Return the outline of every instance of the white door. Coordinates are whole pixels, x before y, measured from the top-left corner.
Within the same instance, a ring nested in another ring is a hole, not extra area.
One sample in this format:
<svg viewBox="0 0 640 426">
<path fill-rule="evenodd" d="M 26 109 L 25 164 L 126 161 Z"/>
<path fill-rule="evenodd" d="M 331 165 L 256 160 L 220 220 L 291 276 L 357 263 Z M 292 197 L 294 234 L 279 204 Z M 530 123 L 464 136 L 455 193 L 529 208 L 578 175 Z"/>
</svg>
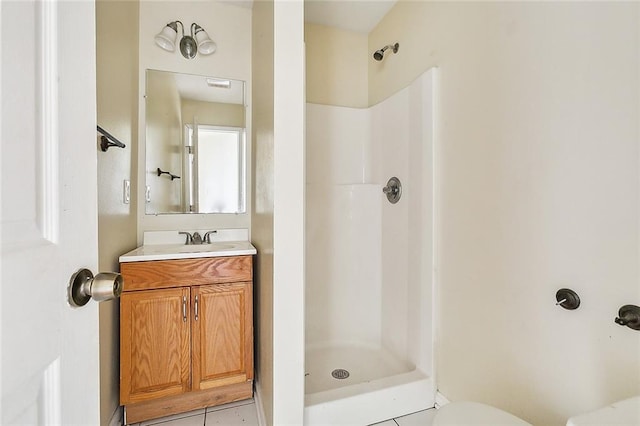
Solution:
<svg viewBox="0 0 640 426">
<path fill-rule="evenodd" d="M 0 410 L 0 424 L 37 424 L 90 425 L 99 423 L 99 368 L 97 303 L 92 301 L 82 308 L 71 308 L 67 302 L 67 287 L 71 274 L 84 266 L 94 272 L 97 265 L 96 113 L 95 100 L 95 14 L 93 1 L 4 1 L 0 3 L 1 31 L 1 202 L 1 376 L 2 396 Z"/>
</svg>

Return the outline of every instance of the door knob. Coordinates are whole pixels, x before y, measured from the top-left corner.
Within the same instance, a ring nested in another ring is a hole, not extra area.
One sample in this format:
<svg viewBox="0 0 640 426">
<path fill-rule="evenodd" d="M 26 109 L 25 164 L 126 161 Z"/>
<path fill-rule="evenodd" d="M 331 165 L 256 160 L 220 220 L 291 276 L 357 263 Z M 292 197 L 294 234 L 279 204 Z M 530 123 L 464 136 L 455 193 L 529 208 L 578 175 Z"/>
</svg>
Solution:
<svg viewBox="0 0 640 426">
<path fill-rule="evenodd" d="M 74 307 L 80 307 L 85 305 L 92 297 L 96 302 L 118 298 L 121 295 L 124 281 L 120 274 L 111 272 L 101 273 L 94 277 L 91 271 L 83 268 L 74 273 L 71 277 L 68 287 L 68 303 Z"/>
</svg>

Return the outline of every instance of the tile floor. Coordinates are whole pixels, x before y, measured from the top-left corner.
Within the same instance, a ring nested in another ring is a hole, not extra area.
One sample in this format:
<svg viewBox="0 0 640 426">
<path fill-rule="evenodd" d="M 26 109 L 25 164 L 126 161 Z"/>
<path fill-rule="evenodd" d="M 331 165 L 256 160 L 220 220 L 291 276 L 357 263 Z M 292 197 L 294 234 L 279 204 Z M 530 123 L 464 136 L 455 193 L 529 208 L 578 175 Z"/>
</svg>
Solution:
<svg viewBox="0 0 640 426">
<path fill-rule="evenodd" d="M 214 407 L 210 407 L 206 409 L 202 409 L 176 415 L 135 424 L 135 426 L 149 426 L 153 425 L 164 426 L 211 426 L 215 425 L 226 426 L 234 426 L 238 425 L 251 426 L 258 426 L 258 417 L 255 402 L 251 399 Z M 374 424 L 377 426 L 431 426 L 435 413 L 435 408 Z"/>
<path fill-rule="evenodd" d="M 436 411 L 435 409 L 430 409 L 400 417 L 389 420 L 379 423 L 375 424 L 375 426 L 428 426 L 432 425 L 433 419 L 435 415 Z"/>
</svg>

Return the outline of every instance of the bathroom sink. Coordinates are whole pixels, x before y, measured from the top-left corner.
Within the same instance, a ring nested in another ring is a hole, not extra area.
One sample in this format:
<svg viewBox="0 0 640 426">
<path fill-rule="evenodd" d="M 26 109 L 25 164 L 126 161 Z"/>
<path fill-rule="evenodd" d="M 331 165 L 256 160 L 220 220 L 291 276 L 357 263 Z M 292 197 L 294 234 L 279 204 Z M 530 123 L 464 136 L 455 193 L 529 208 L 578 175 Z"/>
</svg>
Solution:
<svg viewBox="0 0 640 426">
<path fill-rule="evenodd" d="M 156 244 L 144 245 L 133 250 L 121 256 L 119 262 L 129 262 L 159 260 L 183 259 L 188 258 L 214 257 L 231 256 L 252 255 L 257 253 L 256 249 L 247 241 L 226 241 L 222 242 L 215 242 L 208 244 L 197 244 L 193 245 L 177 244 Z"/>
<path fill-rule="evenodd" d="M 177 248 L 177 252 L 182 253 L 194 253 L 213 252 L 221 250 L 225 250 L 237 248 L 238 246 L 237 244 L 223 243 L 210 243 L 212 244 L 189 245 L 183 245 Z"/>
</svg>

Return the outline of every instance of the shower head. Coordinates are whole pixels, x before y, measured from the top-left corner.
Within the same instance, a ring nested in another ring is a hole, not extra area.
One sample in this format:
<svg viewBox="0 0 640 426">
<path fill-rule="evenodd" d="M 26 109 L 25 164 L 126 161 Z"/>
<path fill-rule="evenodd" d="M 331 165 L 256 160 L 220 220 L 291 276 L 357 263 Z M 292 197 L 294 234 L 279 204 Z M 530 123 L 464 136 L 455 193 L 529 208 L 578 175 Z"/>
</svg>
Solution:
<svg viewBox="0 0 640 426">
<path fill-rule="evenodd" d="M 374 52 L 373 57 L 376 61 L 380 61 L 383 59 L 385 51 L 391 48 L 393 52 L 393 53 L 397 53 L 399 49 L 399 43 L 396 43 L 392 45 L 387 45 L 380 49 Z"/>
</svg>

